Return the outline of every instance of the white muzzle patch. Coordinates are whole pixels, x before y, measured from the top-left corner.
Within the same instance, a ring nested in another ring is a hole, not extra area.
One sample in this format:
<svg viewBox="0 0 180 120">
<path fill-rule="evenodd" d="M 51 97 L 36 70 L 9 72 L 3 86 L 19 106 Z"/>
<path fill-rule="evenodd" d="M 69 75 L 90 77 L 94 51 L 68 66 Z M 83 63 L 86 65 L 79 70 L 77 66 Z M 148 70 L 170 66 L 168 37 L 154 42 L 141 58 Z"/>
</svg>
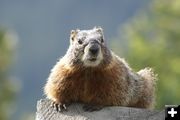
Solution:
<svg viewBox="0 0 180 120">
<path fill-rule="evenodd" d="M 100 47 L 98 54 L 95 58 L 93 56 L 93 60 L 90 60 L 89 57 L 90 56 L 89 53 L 89 48 L 87 47 L 85 47 L 84 51 L 84 55 L 82 57 L 82 59 L 81 59 L 84 64 L 84 66 L 89 67 L 94 67 L 98 66 L 101 62 L 103 58 L 102 52 Z"/>
</svg>

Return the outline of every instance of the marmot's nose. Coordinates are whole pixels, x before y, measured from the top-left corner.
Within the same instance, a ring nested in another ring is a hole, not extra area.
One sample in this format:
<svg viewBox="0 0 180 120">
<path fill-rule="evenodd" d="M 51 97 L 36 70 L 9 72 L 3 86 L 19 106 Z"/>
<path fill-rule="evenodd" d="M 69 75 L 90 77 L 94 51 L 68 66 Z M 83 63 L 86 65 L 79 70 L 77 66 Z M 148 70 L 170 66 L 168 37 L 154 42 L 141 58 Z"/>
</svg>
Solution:
<svg viewBox="0 0 180 120">
<path fill-rule="evenodd" d="M 89 50 L 91 54 L 96 55 L 98 53 L 99 49 L 98 45 L 94 45 L 90 47 Z"/>
</svg>

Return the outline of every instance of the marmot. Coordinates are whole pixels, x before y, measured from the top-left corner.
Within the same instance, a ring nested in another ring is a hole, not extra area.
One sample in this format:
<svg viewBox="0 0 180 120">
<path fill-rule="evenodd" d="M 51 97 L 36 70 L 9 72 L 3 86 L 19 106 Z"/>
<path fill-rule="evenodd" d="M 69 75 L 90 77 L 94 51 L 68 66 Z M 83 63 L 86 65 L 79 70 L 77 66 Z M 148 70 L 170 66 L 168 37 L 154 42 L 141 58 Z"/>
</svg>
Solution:
<svg viewBox="0 0 180 120">
<path fill-rule="evenodd" d="M 59 111 L 66 109 L 66 104 L 74 102 L 80 102 L 86 104 L 82 107 L 87 111 L 91 111 L 100 109 L 104 106 L 123 106 L 143 108 L 152 108 L 154 104 L 155 94 L 155 82 L 156 76 L 153 72 L 151 68 L 146 68 L 136 73 L 129 66 L 125 61 L 125 60 L 119 57 L 109 49 L 106 46 L 102 27 L 94 27 L 93 29 L 87 30 L 72 30 L 70 36 L 70 44 L 69 48 L 66 53 L 57 63 L 51 71 L 50 75 L 44 88 L 44 92 L 50 100 L 52 100 L 55 108 Z"/>
</svg>

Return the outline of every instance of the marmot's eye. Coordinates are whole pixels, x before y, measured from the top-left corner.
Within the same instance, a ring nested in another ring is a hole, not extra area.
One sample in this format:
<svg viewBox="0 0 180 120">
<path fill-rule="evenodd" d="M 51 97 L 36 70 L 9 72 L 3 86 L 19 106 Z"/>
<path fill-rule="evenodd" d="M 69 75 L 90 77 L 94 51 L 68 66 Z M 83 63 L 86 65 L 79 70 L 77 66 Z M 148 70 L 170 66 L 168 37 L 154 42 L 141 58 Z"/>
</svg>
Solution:
<svg viewBox="0 0 180 120">
<path fill-rule="evenodd" d="M 78 41 L 79 44 L 82 44 L 83 42 L 80 38 Z"/>
<path fill-rule="evenodd" d="M 99 39 L 101 40 L 100 41 L 103 43 L 104 41 L 103 37 Z"/>
</svg>

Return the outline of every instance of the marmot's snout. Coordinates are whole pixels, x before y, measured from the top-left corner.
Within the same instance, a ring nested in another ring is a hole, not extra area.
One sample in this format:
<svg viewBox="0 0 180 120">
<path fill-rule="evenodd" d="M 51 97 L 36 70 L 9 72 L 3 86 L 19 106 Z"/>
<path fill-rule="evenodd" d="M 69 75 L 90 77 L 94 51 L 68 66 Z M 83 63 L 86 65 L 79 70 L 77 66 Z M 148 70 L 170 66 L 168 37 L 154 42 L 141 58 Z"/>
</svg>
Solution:
<svg viewBox="0 0 180 120">
<path fill-rule="evenodd" d="M 102 56 L 103 56 L 101 51 L 101 47 L 98 41 L 94 40 L 93 40 L 89 42 L 87 46 L 86 46 L 84 50 L 83 61 L 85 64 L 85 65 L 90 66 L 96 66 L 101 62 L 102 58 Z"/>
<path fill-rule="evenodd" d="M 89 53 L 93 56 L 97 56 L 100 48 L 100 45 L 96 42 L 93 41 L 89 43 L 89 47 L 90 45 L 89 49 Z"/>
</svg>

